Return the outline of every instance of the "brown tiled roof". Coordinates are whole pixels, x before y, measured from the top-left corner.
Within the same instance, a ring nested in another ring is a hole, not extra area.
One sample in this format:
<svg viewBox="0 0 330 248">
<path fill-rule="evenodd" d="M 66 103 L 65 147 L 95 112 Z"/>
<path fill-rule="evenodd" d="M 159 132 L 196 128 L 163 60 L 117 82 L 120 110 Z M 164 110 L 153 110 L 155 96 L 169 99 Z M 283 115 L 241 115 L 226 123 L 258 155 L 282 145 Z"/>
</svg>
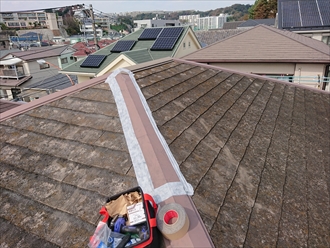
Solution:
<svg viewBox="0 0 330 248">
<path fill-rule="evenodd" d="M 26 61 L 31 60 L 35 60 L 37 59 L 50 57 L 57 56 L 61 55 L 62 52 L 66 50 L 69 46 L 65 45 L 66 46 L 54 46 L 38 47 L 31 49 L 32 50 L 13 52 L 9 54 L 11 54 Z"/>
<path fill-rule="evenodd" d="M 200 62 L 302 62 L 325 63 L 330 63 L 330 47 L 323 42 L 288 31 L 284 31 L 273 27 L 263 25 L 259 25 L 246 31 L 223 40 L 185 56 L 184 59 Z"/>
<path fill-rule="evenodd" d="M 176 59 L 165 61 L 142 64 L 131 68 L 160 130 L 186 179 L 194 188 L 192 199 L 216 247 L 265 246 L 299 247 L 305 246 L 328 247 L 330 239 L 330 161 L 329 157 L 330 151 L 330 93 L 253 75 L 240 73 Z M 29 239 L 46 246 L 80 247 L 87 243 L 88 237 L 93 233 L 99 217 L 97 213 L 107 196 L 129 188 L 136 183 L 115 103 L 104 76 L 69 88 L 17 108 L 0 123 L 1 171 L 1 196 L 0 209 L 2 233 L 1 242 L 9 247 L 12 239 L 29 245 Z"/>
<path fill-rule="evenodd" d="M 64 97 L 71 89 L 67 89 L 50 95 L 15 109 L 23 114 L 1 122 L 0 128 L 1 138 L 1 169 L 1 200 L 0 204 L 1 214 L 1 243 L 6 244 L 10 247 L 20 241 L 22 246 L 31 247 L 30 241 L 35 239 L 36 247 L 85 247 L 99 220 L 99 209 L 109 196 L 137 185 L 117 111 L 111 92 L 107 84 L 102 83 L 83 90 L 80 85 L 70 87 L 75 89 L 74 94 Z M 22 110 L 39 104 L 41 106 L 28 111 Z M 50 98 L 59 97 L 58 100 L 50 102 Z"/>
<path fill-rule="evenodd" d="M 1 100 L 0 98 L 0 114 L 4 112 L 19 106 L 23 103 L 20 102 L 14 102 L 6 100 Z"/>
</svg>

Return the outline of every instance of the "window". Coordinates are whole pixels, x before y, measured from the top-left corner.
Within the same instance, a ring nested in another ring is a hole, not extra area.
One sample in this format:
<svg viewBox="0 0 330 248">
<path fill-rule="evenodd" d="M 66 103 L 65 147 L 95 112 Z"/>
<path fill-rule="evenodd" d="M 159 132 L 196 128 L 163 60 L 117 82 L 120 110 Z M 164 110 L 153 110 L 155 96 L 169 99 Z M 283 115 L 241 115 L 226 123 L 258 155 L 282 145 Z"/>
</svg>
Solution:
<svg viewBox="0 0 330 248">
<path fill-rule="evenodd" d="M 191 45 L 191 44 L 189 40 L 188 45 L 189 49 Z"/>
<path fill-rule="evenodd" d="M 68 59 L 66 58 L 62 58 L 61 60 L 61 64 L 63 64 L 68 63 Z"/>
<path fill-rule="evenodd" d="M 46 69 L 50 67 L 49 64 L 43 63 L 45 64 L 39 64 L 41 70 L 44 69 Z"/>
<path fill-rule="evenodd" d="M 330 36 L 323 36 L 322 38 L 322 42 L 323 42 L 328 45 L 330 45 Z"/>
<path fill-rule="evenodd" d="M 187 47 L 186 46 L 185 41 L 183 44 L 183 48 Z"/>
</svg>

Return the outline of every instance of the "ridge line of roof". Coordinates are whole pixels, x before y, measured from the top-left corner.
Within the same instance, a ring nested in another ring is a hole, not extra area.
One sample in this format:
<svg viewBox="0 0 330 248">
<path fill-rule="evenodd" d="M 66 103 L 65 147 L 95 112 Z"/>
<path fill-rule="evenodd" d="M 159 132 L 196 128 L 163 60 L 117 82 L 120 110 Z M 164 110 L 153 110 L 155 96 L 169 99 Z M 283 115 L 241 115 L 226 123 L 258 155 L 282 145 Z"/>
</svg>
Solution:
<svg viewBox="0 0 330 248">
<path fill-rule="evenodd" d="M 251 77 L 261 79 L 265 81 L 269 81 L 283 84 L 300 88 L 302 88 L 314 91 L 320 93 L 329 94 L 330 96 L 330 91 L 318 90 L 320 89 L 313 88 L 309 86 L 302 85 L 279 80 L 277 79 L 269 78 L 255 74 L 252 74 L 234 70 L 212 65 L 209 65 L 204 63 L 200 63 L 193 61 L 187 60 L 180 58 L 172 58 L 173 61 L 184 63 L 192 65 L 199 66 L 206 68 L 215 69 L 215 70 L 224 71 L 241 75 L 248 77 Z"/>
</svg>

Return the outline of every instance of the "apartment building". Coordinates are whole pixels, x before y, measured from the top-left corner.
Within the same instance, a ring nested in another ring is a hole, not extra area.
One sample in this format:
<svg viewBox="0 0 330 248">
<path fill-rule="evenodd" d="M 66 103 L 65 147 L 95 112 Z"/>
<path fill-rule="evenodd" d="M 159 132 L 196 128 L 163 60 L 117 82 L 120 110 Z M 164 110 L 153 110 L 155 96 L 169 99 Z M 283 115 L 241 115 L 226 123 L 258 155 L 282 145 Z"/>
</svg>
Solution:
<svg viewBox="0 0 330 248">
<path fill-rule="evenodd" d="M 198 20 L 200 17 L 199 13 L 198 15 L 183 15 L 179 16 L 179 19 L 182 23 L 190 25 L 194 27 L 197 26 Z"/>
<path fill-rule="evenodd" d="M 192 26 L 194 30 L 201 30 L 218 29 L 223 27 L 224 23 L 228 22 L 227 21 L 227 17 L 229 17 L 229 15 L 225 14 L 221 14 L 217 16 L 200 17 L 200 15 L 185 15 L 179 16 L 179 20 L 183 23 Z"/>
<path fill-rule="evenodd" d="M 36 12 L 32 11 L 30 12 L 5 12 L 0 13 L 0 22 L 4 23 L 7 27 L 14 28 L 29 28 L 40 27 L 47 28 L 51 30 L 57 30 L 59 26 L 63 25 L 63 20 L 61 16 L 56 16 L 56 14 L 54 13 L 47 13 L 43 11 L 38 11 Z"/>
</svg>

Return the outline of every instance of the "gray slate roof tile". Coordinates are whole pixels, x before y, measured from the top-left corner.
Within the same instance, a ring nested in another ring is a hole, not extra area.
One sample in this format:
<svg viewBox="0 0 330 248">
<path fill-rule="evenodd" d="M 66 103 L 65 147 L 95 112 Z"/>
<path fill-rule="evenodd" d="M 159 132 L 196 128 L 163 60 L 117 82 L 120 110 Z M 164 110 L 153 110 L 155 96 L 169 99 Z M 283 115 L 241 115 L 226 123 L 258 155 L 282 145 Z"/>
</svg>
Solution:
<svg viewBox="0 0 330 248">
<path fill-rule="evenodd" d="M 329 126 L 329 94 L 318 92 L 288 84 L 283 84 L 264 78 L 226 72 L 215 73 L 209 68 L 202 73 L 210 76 L 210 80 L 197 79 L 202 87 L 196 86 L 193 81 L 199 76 L 197 71 L 188 81 L 191 87 L 184 90 L 184 79 L 177 76 L 170 77 L 159 77 L 159 75 L 170 75 L 173 68 L 169 65 L 163 72 L 158 72 L 159 67 L 155 68 L 156 73 L 150 74 L 151 70 L 136 72 L 137 81 L 147 98 L 157 123 L 181 169 L 187 180 L 193 185 L 195 192 L 192 198 L 217 248 L 224 244 L 229 247 L 248 246 L 300 246 L 316 244 L 322 246 L 329 244 L 329 228 L 326 223 L 329 222 L 329 175 L 325 173 L 329 168 L 329 154 L 325 155 L 323 149 L 329 150 L 329 135 L 323 127 Z M 169 86 L 154 92 L 144 88 L 164 84 Z M 312 162 L 319 155 L 324 155 L 317 158 L 318 163 Z M 318 183 L 323 184 L 322 188 L 317 188 Z M 321 149 L 319 139 L 323 145 Z M 191 67 L 190 72 L 196 69 Z M 322 226 L 317 227 L 316 222 Z"/>
</svg>

